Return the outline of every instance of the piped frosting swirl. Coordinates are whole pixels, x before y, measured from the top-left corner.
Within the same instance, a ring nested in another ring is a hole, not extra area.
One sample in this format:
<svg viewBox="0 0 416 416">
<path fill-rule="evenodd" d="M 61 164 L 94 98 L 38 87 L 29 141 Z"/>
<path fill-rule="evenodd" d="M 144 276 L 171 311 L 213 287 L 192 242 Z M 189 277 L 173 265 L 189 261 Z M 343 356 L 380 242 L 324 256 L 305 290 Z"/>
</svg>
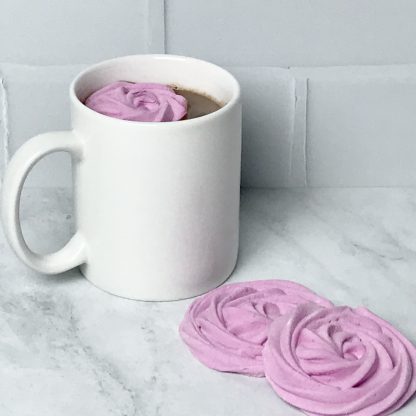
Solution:
<svg viewBox="0 0 416 416">
<path fill-rule="evenodd" d="M 91 94 L 85 101 L 86 106 L 99 113 L 112 117 L 125 120 L 148 122 L 162 122 L 177 121 L 183 119 L 187 113 L 187 100 L 182 96 L 176 93 L 170 86 L 156 83 L 133 83 L 125 81 L 118 81 L 107 85 Z"/>
<path fill-rule="evenodd" d="M 262 350 L 267 339 L 269 327 L 273 320 L 292 311 L 300 304 L 314 302 L 325 307 L 333 306 L 331 302 L 319 296 L 305 287 L 290 281 L 278 280 L 266 280 L 224 285 L 195 300 L 189 308 L 180 327 L 180 334 L 194 356 L 207 366 L 215 370 L 239 373 L 254 376 L 264 376 Z"/>
<path fill-rule="evenodd" d="M 412 396 L 416 389 L 416 349 L 403 335 L 388 323 L 364 308 L 336 307 L 323 309 L 315 305 L 301 305 L 291 313 L 277 318 L 270 327 L 268 339 L 263 352 L 266 377 L 279 396 L 289 403 L 314 416 L 384 416 L 390 414 L 399 408 Z"/>
</svg>

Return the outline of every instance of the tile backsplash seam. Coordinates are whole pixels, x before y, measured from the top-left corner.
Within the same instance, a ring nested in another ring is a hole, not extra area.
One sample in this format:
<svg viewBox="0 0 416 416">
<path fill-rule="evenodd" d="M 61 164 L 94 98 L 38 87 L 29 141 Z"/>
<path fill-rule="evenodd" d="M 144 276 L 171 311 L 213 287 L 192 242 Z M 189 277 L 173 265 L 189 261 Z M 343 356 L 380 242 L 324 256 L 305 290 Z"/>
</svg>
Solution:
<svg viewBox="0 0 416 416">
<path fill-rule="evenodd" d="M 147 0 L 146 4 L 147 10 L 147 27 L 146 31 L 147 39 L 147 53 L 166 53 L 166 34 L 165 13 L 166 5 L 164 0 Z"/>
<path fill-rule="evenodd" d="M 309 90 L 309 78 L 305 77 L 305 104 L 304 137 L 304 141 L 303 154 L 304 160 L 305 186 L 309 188 L 309 177 L 308 154 L 308 143 L 309 145 L 308 136 L 308 112 Z"/>
<path fill-rule="evenodd" d="M 9 142 L 10 134 L 8 120 L 9 116 L 8 112 L 8 108 L 7 93 L 4 78 L 0 77 L 0 94 L 1 104 L 0 102 L 2 112 L 0 120 L 1 120 L 0 125 L 1 132 L 0 133 L 1 143 L 3 150 L 3 164 L 4 168 L 7 164 L 9 159 Z"/>
<path fill-rule="evenodd" d="M 292 142 L 291 157 L 290 180 L 289 186 L 298 187 L 303 187 L 307 186 L 306 179 L 305 141 L 306 139 L 306 103 L 307 97 L 306 78 L 297 76 L 292 73 L 294 82 L 294 91 L 295 99 L 293 111 L 293 123 Z"/>
</svg>

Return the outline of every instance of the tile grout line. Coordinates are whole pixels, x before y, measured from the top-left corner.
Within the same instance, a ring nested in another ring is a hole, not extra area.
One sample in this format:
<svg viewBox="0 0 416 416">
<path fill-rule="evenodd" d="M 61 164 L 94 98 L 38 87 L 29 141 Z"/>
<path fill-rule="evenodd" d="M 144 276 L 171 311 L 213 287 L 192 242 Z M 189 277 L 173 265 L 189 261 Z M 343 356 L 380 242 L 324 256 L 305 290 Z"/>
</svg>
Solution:
<svg viewBox="0 0 416 416">
<path fill-rule="evenodd" d="M 291 153 L 290 186 L 299 187 L 307 187 L 307 163 L 306 159 L 307 113 L 307 78 L 294 73 L 295 91 L 295 100 L 293 126 L 293 135 Z"/>
<path fill-rule="evenodd" d="M 167 0 L 160 0 L 162 4 L 161 6 L 162 10 L 161 11 L 162 15 L 161 20 L 162 18 L 162 26 L 161 31 L 163 32 L 161 36 L 163 37 L 163 53 L 166 53 L 167 49 L 167 45 L 166 28 L 166 16 Z"/>
<path fill-rule="evenodd" d="M 8 124 L 9 120 L 8 119 L 8 104 L 7 99 L 6 90 L 3 78 L 0 78 L 0 94 L 1 100 L 0 104 L 2 108 L 1 121 L 2 119 L 1 126 L 1 132 L 0 130 L 1 135 L 2 145 L 4 153 L 3 156 L 3 168 L 6 168 L 9 160 L 9 138 L 10 134 Z"/>
<path fill-rule="evenodd" d="M 297 123 L 296 118 L 298 102 L 297 91 L 297 80 L 293 77 L 293 93 L 294 97 L 293 108 L 293 119 L 291 129 L 291 142 L 289 158 L 290 158 L 289 167 L 289 185 L 291 185 L 293 181 L 295 161 L 294 161 L 296 133 L 296 125 Z"/>
<path fill-rule="evenodd" d="M 308 161 L 308 111 L 309 89 L 309 78 L 305 77 L 305 105 L 304 112 L 305 110 L 304 125 L 304 145 L 303 149 L 304 167 L 304 178 L 305 186 L 309 188 L 309 181 L 308 174 L 309 170 Z"/>
<path fill-rule="evenodd" d="M 165 53 L 166 49 L 165 17 L 165 11 L 166 7 L 165 0 L 147 0 L 147 49 L 149 53 Z"/>
</svg>

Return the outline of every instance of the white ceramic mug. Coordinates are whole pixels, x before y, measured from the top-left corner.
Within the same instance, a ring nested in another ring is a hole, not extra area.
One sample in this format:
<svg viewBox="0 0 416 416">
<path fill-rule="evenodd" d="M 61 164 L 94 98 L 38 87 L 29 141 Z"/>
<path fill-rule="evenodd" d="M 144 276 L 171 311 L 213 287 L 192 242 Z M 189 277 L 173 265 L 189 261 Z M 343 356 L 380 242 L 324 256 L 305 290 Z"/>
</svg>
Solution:
<svg viewBox="0 0 416 416">
<path fill-rule="evenodd" d="M 167 55 L 138 55 L 113 59 L 92 66 L 77 76 L 70 86 L 72 130 L 41 134 L 29 140 L 16 152 L 7 168 L 3 184 L 2 213 L 5 232 L 11 245 L 22 261 L 37 271 L 54 274 L 79 266 L 86 278 L 99 288 L 122 297 L 146 300 L 171 300 L 195 296 L 218 286 L 230 275 L 235 266 L 238 249 L 240 166 L 241 158 L 241 106 L 239 84 L 232 75 L 218 66 L 198 59 Z M 78 231 L 60 251 L 46 255 L 35 254 L 25 243 L 19 220 L 20 195 L 26 176 L 35 163 L 48 154 L 64 150 L 72 155 L 76 226 Z M 174 84 L 181 88 L 208 94 L 224 105 L 217 111 L 195 119 L 162 123 L 129 121 L 112 118 L 93 111 L 83 104 L 85 98 L 100 87 L 117 80 Z"/>
</svg>

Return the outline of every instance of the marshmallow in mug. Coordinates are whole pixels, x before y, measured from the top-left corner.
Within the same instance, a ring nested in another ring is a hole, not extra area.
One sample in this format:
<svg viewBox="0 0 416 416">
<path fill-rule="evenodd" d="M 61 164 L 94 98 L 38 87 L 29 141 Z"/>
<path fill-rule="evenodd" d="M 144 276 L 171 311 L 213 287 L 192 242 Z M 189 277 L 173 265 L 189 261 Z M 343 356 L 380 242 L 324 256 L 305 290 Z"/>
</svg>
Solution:
<svg viewBox="0 0 416 416">
<path fill-rule="evenodd" d="M 125 120 L 148 122 L 162 122 L 177 121 L 186 117 L 187 113 L 187 100 L 182 96 L 176 93 L 170 86 L 156 83 L 135 83 L 124 81 L 118 81 L 107 85 L 91 94 L 85 101 L 86 106 L 95 111 L 108 116 Z"/>
</svg>

